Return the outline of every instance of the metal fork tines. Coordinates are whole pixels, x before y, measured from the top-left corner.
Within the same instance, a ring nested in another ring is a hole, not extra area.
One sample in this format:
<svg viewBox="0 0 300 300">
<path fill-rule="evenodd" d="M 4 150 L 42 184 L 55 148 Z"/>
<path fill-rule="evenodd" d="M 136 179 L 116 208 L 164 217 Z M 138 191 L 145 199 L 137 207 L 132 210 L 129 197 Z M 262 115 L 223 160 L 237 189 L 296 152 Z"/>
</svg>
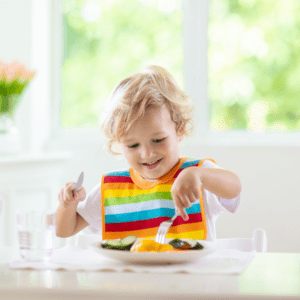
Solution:
<svg viewBox="0 0 300 300">
<path fill-rule="evenodd" d="M 166 241 L 165 240 L 166 235 L 170 228 L 173 222 L 176 218 L 178 215 L 178 213 L 176 213 L 172 218 L 168 220 L 161 223 L 158 229 L 158 231 L 156 235 L 155 240 L 158 243 L 162 244 Z"/>
</svg>

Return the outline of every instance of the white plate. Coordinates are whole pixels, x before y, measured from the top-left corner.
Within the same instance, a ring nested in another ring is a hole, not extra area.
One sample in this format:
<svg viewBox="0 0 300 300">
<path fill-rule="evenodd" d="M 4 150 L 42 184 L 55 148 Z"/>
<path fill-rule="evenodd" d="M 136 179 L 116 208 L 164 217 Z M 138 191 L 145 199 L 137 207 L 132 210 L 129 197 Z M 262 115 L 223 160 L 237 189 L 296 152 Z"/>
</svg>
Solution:
<svg viewBox="0 0 300 300">
<path fill-rule="evenodd" d="M 124 262 L 144 264 L 179 264 L 193 261 L 200 258 L 205 256 L 215 251 L 215 244 L 211 242 L 199 240 L 198 242 L 204 247 L 200 250 L 187 250 L 175 252 L 133 252 L 121 250 L 115 250 L 102 248 L 101 242 L 95 242 L 89 245 L 92 249 L 101 255 L 108 258 Z M 184 239 L 180 239 L 187 242 L 190 240 Z M 171 239 L 166 239 L 167 244 Z M 135 242 L 137 243 L 140 239 Z"/>
</svg>

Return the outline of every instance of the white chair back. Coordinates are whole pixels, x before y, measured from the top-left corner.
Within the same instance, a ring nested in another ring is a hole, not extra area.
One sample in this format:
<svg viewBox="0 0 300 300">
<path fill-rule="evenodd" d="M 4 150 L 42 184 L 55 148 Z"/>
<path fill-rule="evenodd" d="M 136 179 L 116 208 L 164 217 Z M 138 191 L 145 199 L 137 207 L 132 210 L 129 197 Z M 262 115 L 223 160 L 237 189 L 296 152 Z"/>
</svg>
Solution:
<svg viewBox="0 0 300 300">
<path fill-rule="evenodd" d="M 267 252 L 267 239 L 265 231 L 262 229 L 255 229 L 253 232 L 253 237 L 251 238 L 239 238 L 217 239 L 216 241 L 217 245 L 217 249 L 236 249 L 245 252 L 249 252 L 254 250 L 258 252 Z"/>
</svg>

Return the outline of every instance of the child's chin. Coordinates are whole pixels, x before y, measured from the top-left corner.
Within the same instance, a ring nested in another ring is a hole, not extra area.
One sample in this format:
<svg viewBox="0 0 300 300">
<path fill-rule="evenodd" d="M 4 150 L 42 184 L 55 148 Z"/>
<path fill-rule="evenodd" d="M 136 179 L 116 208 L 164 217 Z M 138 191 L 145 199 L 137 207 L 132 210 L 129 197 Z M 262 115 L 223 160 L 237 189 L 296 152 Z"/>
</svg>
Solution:
<svg viewBox="0 0 300 300">
<path fill-rule="evenodd" d="M 143 173 L 144 174 L 141 174 L 144 179 L 149 180 L 155 180 L 159 177 L 151 175 Z"/>
<path fill-rule="evenodd" d="M 155 180 L 163 176 L 164 174 L 161 172 L 155 171 L 157 172 L 143 172 L 145 173 L 141 175 L 146 179 L 153 180 Z"/>
</svg>

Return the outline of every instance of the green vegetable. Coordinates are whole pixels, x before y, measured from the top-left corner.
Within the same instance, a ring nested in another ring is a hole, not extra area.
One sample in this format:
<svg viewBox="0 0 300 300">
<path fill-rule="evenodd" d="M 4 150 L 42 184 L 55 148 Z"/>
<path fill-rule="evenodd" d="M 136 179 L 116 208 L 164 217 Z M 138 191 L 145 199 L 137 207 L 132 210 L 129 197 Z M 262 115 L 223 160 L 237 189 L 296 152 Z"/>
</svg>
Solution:
<svg viewBox="0 0 300 300">
<path fill-rule="evenodd" d="M 137 237 L 133 235 L 129 235 L 131 236 L 127 236 L 120 240 L 121 239 L 111 239 L 102 241 L 101 247 L 108 249 L 121 250 L 125 250 L 129 251 L 132 246 L 137 239 Z"/>
<path fill-rule="evenodd" d="M 174 239 L 169 242 L 170 246 L 171 244 L 175 249 L 186 250 L 199 250 L 203 249 L 203 246 L 199 243 L 197 241 L 191 244 L 185 241 L 178 239 Z"/>
<path fill-rule="evenodd" d="M 179 239 L 174 239 L 168 243 L 171 245 L 176 249 L 187 250 L 191 249 L 189 248 L 192 246 L 188 243 Z"/>
<path fill-rule="evenodd" d="M 189 249 L 191 250 L 200 250 L 204 248 L 200 243 L 196 242 L 196 244 Z"/>
</svg>

